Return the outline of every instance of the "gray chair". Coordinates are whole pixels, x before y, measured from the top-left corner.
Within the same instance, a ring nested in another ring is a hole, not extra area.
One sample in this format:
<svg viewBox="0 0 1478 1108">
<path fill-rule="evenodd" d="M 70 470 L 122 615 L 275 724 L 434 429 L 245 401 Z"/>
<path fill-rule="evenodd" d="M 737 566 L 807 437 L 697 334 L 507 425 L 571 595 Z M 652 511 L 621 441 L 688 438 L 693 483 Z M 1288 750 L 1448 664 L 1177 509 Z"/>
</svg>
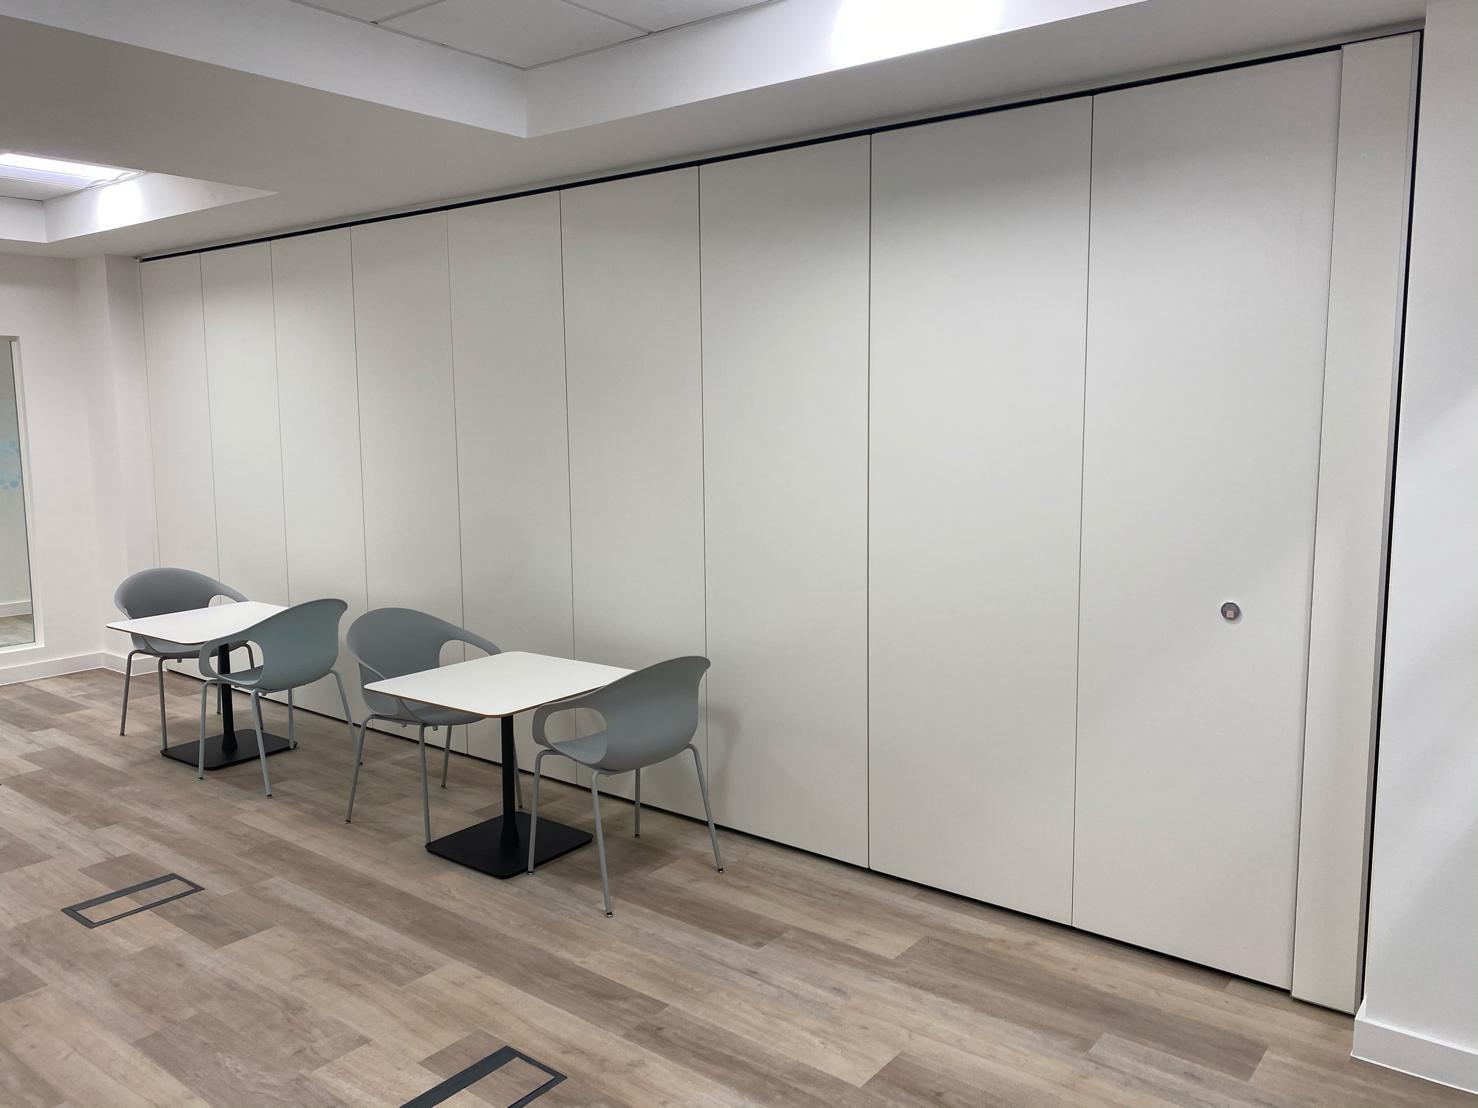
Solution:
<svg viewBox="0 0 1478 1108">
<path fill-rule="evenodd" d="M 484 716 L 416 703 L 363 689 L 369 683 L 437 668 L 441 663 L 441 652 L 448 643 L 463 642 L 491 655 L 500 653 L 500 647 L 473 632 L 424 612 L 405 608 L 388 607 L 371 610 L 355 620 L 346 634 L 346 646 L 358 665 L 362 692 L 370 713 L 360 725 L 344 822 L 351 822 L 366 728 L 373 719 L 418 726 L 423 803 L 423 826 L 427 843 L 431 838 L 425 744 L 425 730 L 446 727 L 441 786 L 446 788 L 452 728 L 479 722 Z M 516 761 L 513 767 L 519 807 L 523 805 L 521 782 Z"/>
<path fill-rule="evenodd" d="M 528 873 L 534 872 L 541 760 L 551 754 L 564 756 L 592 770 L 591 793 L 606 917 L 613 915 L 608 879 L 599 802 L 599 778 L 634 771 L 635 835 L 640 836 L 640 769 L 666 760 L 686 750 L 692 754 L 718 873 L 724 870 L 710 807 L 704 769 L 698 751 L 691 741 L 698 727 L 699 683 L 711 664 L 705 657 L 691 656 L 668 660 L 633 673 L 595 691 L 545 705 L 534 712 L 533 740 L 544 748 L 537 754 L 534 769 L 534 794 L 530 825 Z M 603 730 L 568 740 L 552 740 L 546 731 L 550 716 L 579 708 L 593 710 L 603 718 Z"/>
<path fill-rule="evenodd" d="M 199 667 L 206 680 L 201 691 L 200 722 L 200 758 L 196 776 L 204 778 L 206 695 L 211 684 L 248 692 L 258 741 L 259 756 L 266 795 L 272 796 L 264 739 L 260 699 L 263 693 L 288 692 L 289 742 L 292 743 L 292 690 L 332 675 L 339 691 L 352 748 L 354 737 L 354 725 L 341 679 L 335 668 L 339 649 L 339 623 L 348 605 L 341 599 L 318 599 L 284 609 L 238 634 L 201 645 L 199 652 Z M 222 675 L 215 667 L 216 651 L 246 638 L 261 648 L 261 663 L 245 670 Z"/>
<path fill-rule="evenodd" d="M 217 596 L 240 602 L 248 599 L 237 590 L 196 571 L 179 568 L 162 567 L 142 570 L 126 578 L 115 591 L 114 603 L 129 620 L 207 607 Z M 164 681 L 165 661 L 187 661 L 196 658 L 197 649 L 132 635 L 133 648 L 127 654 L 120 733 L 125 735 L 130 691 L 132 658 L 137 655 L 156 657 L 161 718 L 161 749 L 168 748 Z"/>
</svg>

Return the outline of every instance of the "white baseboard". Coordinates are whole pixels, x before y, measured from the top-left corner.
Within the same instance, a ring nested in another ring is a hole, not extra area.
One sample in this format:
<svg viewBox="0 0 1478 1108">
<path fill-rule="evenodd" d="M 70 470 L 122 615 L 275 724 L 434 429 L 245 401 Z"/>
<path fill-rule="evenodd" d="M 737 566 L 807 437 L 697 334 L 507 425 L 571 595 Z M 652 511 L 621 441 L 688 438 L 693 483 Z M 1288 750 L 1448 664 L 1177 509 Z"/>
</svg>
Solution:
<svg viewBox="0 0 1478 1108">
<path fill-rule="evenodd" d="M 0 602 L 0 618 L 21 615 L 27 615 L 32 613 L 32 603 L 30 599 L 23 599 L 14 601 Z"/>
<path fill-rule="evenodd" d="M 12 664 L 0 665 L 0 685 L 11 684 L 101 668 L 109 668 L 122 672 L 122 659 L 102 651 Z"/>
<path fill-rule="evenodd" d="M 1352 1055 L 1358 1059 L 1464 1091 L 1478 1093 L 1478 1051 L 1438 1040 L 1428 1038 L 1382 1023 L 1367 1016 L 1363 1002 L 1355 1018 Z"/>
</svg>

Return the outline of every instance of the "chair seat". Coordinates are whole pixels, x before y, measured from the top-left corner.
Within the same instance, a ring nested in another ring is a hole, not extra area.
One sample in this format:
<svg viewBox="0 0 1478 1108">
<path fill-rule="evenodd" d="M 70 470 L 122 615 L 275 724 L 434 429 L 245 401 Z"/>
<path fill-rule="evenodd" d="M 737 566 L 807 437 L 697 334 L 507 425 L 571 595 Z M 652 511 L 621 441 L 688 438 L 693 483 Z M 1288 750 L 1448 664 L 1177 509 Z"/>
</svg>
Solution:
<svg viewBox="0 0 1478 1108">
<path fill-rule="evenodd" d="M 227 674 L 222 674 L 219 679 L 226 684 L 256 687 L 256 683 L 262 672 L 262 667 L 258 665 L 247 669 L 233 671 Z M 283 691 L 277 689 L 259 688 L 263 692 Z"/>
<path fill-rule="evenodd" d="M 568 740 L 550 742 L 551 749 L 579 763 L 593 769 L 609 769 L 613 772 L 622 772 L 633 767 L 608 767 L 602 764 L 609 750 L 606 735 L 604 731 Z"/>
<path fill-rule="evenodd" d="M 181 647 L 155 640 L 141 639 L 145 646 L 135 646 L 135 650 L 149 656 L 175 661 L 195 660 L 199 657 L 199 647 Z M 233 645 L 233 649 L 247 646 L 246 639 Z M 139 637 L 135 636 L 136 641 L 140 641 Z"/>
<path fill-rule="evenodd" d="M 394 716 L 379 715 L 385 721 L 417 725 L 424 723 L 430 726 L 462 726 L 480 722 L 487 717 L 445 708 L 427 706 L 416 708 L 418 715 Z"/>
<path fill-rule="evenodd" d="M 186 649 L 173 649 L 151 643 L 149 648 L 139 651 L 146 655 L 166 660 L 177 661 L 184 661 L 198 657 L 198 651 Z"/>
</svg>

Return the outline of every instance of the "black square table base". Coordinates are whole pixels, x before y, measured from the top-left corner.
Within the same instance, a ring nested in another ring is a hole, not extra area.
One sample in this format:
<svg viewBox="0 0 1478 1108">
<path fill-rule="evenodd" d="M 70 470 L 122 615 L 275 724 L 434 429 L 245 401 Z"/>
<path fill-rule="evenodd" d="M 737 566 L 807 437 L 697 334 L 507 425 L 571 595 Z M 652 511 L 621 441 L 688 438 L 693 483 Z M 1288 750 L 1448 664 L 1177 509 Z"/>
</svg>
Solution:
<svg viewBox="0 0 1478 1108">
<path fill-rule="evenodd" d="M 205 769 L 213 770 L 258 760 L 258 743 L 255 731 L 237 731 L 234 744 L 227 745 L 226 736 L 218 734 L 205 739 Z M 194 767 L 198 765 L 198 749 L 200 744 L 198 740 L 169 746 L 160 752 L 163 756 L 182 762 Z M 291 749 L 288 739 L 267 732 L 264 737 L 268 757 Z"/>
<path fill-rule="evenodd" d="M 496 817 L 433 840 L 425 845 L 428 852 L 494 877 L 506 879 L 528 871 L 528 841 L 531 820 L 528 812 L 515 811 L 518 843 L 505 847 L 501 842 L 503 816 Z M 541 817 L 538 826 L 535 859 L 536 866 L 563 855 L 591 842 L 592 834 Z"/>
</svg>

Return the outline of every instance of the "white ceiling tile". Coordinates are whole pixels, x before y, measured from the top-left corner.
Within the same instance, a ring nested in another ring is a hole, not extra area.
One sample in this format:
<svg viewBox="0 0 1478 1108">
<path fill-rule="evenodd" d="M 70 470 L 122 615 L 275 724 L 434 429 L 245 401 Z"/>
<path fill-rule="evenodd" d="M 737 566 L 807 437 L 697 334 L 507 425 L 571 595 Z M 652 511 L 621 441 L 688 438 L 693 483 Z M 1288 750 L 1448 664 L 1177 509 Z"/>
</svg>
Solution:
<svg viewBox="0 0 1478 1108">
<path fill-rule="evenodd" d="M 661 30 L 757 5 L 764 0 L 573 0 L 582 6 L 651 31 Z"/>
<path fill-rule="evenodd" d="M 49 184 L 8 177 L 0 170 L 0 197 L 35 200 L 46 200 L 80 190 L 75 186 Z"/>
<path fill-rule="evenodd" d="M 374 21 L 401 14 L 416 6 L 425 0 L 294 0 L 299 4 L 353 17 L 361 20 Z"/>
<path fill-rule="evenodd" d="M 521 67 L 536 65 L 641 36 L 642 30 L 559 0 L 443 0 L 438 3 L 383 22 L 383 26 Z"/>
</svg>

